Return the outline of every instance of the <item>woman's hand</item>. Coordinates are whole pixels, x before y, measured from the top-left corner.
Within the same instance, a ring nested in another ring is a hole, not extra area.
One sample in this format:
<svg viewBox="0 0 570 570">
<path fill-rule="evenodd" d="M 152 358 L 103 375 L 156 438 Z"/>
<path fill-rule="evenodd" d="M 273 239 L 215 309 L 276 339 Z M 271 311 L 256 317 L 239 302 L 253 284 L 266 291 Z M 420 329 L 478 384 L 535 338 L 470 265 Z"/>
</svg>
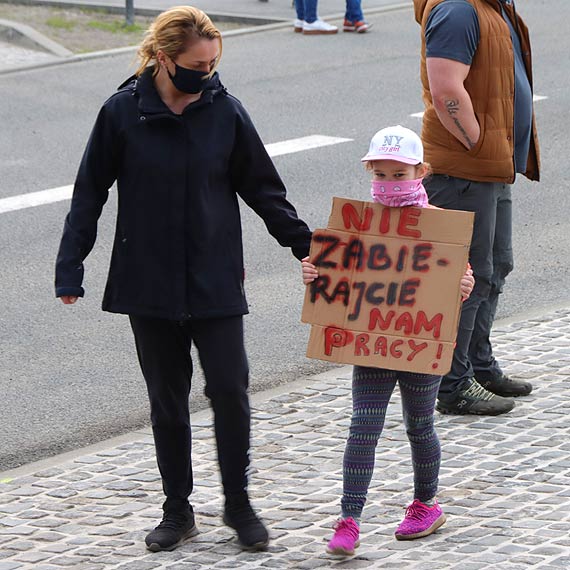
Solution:
<svg viewBox="0 0 570 570">
<path fill-rule="evenodd" d="M 78 297 L 76 296 L 62 296 L 60 297 L 62 302 L 67 305 L 69 304 L 73 304 L 77 301 Z"/>
<path fill-rule="evenodd" d="M 462 297 L 462 301 L 468 299 L 474 287 L 475 281 L 471 267 L 468 267 L 464 275 L 461 280 L 460 285 L 460 289 Z"/>
<path fill-rule="evenodd" d="M 301 262 L 302 266 L 302 275 L 303 282 L 306 286 L 313 281 L 318 277 L 318 272 L 316 268 L 313 264 L 309 262 L 309 256 L 303 258 Z"/>
</svg>

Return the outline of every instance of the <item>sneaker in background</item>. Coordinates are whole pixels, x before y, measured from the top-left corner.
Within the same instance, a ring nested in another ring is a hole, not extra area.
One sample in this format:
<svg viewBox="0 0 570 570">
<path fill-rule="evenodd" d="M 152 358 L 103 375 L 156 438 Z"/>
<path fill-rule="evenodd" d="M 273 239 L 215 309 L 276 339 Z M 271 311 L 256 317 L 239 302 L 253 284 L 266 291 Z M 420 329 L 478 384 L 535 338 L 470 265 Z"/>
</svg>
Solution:
<svg viewBox="0 0 570 570">
<path fill-rule="evenodd" d="M 446 522 L 446 517 L 436 500 L 434 505 L 430 507 L 421 502 L 416 498 L 412 504 L 407 507 L 405 518 L 400 524 L 395 532 L 395 538 L 398 540 L 410 540 L 430 535 L 434 532 Z"/>
<path fill-rule="evenodd" d="M 335 532 L 327 547 L 327 553 L 337 555 L 342 555 L 346 556 L 354 554 L 355 550 L 360 544 L 359 537 L 359 527 L 355 520 L 351 517 L 339 519 L 335 524 L 334 527 Z"/>
<path fill-rule="evenodd" d="M 304 20 L 296 19 L 294 21 L 294 32 L 297 33 L 302 33 L 303 31 Z"/>
<path fill-rule="evenodd" d="M 343 31 L 348 32 L 365 33 L 370 29 L 371 25 L 364 21 L 351 22 L 345 18 L 343 26 Z"/>
<path fill-rule="evenodd" d="M 499 396 L 506 397 L 513 397 L 526 396 L 531 393 L 533 388 L 530 382 L 512 379 L 503 374 L 498 375 L 500 376 L 487 374 L 483 372 L 475 372 L 475 380 L 487 390 Z"/>
<path fill-rule="evenodd" d="M 311 23 L 303 22 L 303 26 L 302 33 L 307 35 L 328 34 L 335 34 L 338 32 L 338 28 L 335 26 L 327 23 L 320 19 L 318 19 Z"/>
<path fill-rule="evenodd" d="M 495 395 L 495 394 L 487 390 L 472 378 L 468 387 L 460 391 L 453 400 L 445 400 L 438 398 L 436 405 L 436 409 L 443 414 L 452 414 L 461 415 L 465 414 L 484 415 L 498 415 L 509 412 L 515 407 L 515 403 L 513 399 Z"/>
</svg>

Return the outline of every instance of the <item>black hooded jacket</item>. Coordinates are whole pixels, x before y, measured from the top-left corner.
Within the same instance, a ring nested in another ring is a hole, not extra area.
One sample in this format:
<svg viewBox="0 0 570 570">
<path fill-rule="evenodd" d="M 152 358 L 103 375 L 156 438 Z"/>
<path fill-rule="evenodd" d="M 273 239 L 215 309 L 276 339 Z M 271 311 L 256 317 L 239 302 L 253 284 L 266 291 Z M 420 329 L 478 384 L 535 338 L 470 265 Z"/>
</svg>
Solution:
<svg viewBox="0 0 570 570">
<path fill-rule="evenodd" d="M 243 285 L 244 275 L 242 237 L 238 195 L 262 218 L 270 233 L 283 246 L 290 247 L 298 260 L 309 254 L 311 232 L 286 198 L 286 190 L 245 109 L 221 84 L 216 74 L 198 101 L 189 105 L 180 116 L 172 113 L 159 97 L 152 80 L 152 69 L 148 69 L 138 79 L 130 78 L 101 108 L 78 170 L 70 211 L 66 218 L 56 265 L 56 296 L 83 296 L 83 262 L 95 243 L 98 221 L 110 187 L 117 181 L 118 207 L 116 230 L 109 273 L 103 301 L 103 309 L 112 312 L 171 319 L 206 318 L 240 315 L 248 312 Z"/>
</svg>

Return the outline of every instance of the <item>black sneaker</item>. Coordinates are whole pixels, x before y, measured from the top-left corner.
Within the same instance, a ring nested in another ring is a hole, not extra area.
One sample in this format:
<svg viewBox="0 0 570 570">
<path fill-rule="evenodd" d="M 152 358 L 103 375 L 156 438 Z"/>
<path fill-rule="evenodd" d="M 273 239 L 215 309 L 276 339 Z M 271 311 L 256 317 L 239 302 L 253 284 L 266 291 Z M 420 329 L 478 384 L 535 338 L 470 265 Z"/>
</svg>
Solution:
<svg viewBox="0 0 570 570">
<path fill-rule="evenodd" d="M 223 518 L 223 522 L 228 526 L 237 532 L 238 540 L 243 549 L 251 551 L 260 550 L 265 550 L 269 542 L 269 536 L 266 528 L 253 510 L 246 495 L 245 497 L 234 498 L 226 501 Z"/>
<path fill-rule="evenodd" d="M 443 414 L 451 414 L 498 415 L 509 412 L 514 408 L 515 404 L 514 400 L 496 395 L 486 389 L 473 379 L 472 379 L 468 387 L 458 393 L 457 397 L 453 400 L 449 401 L 444 401 L 438 398 L 436 405 L 436 409 Z"/>
<path fill-rule="evenodd" d="M 476 378 L 477 382 L 489 391 L 499 396 L 510 397 L 526 396 L 530 394 L 533 388 L 530 382 L 515 380 L 512 379 L 503 374 L 498 377 L 488 376 L 483 373 L 477 373 Z"/>
<path fill-rule="evenodd" d="M 194 514 L 190 505 L 188 509 L 184 511 L 165 511 L 163 518 L 159 525 L 145 537 L 145 541 L 147 548 L 153 552 L 166 551 L 171 551 L 181 544 L 184 539 L 194 536 L 199 533 L 195 523 Z"/>
</svg>

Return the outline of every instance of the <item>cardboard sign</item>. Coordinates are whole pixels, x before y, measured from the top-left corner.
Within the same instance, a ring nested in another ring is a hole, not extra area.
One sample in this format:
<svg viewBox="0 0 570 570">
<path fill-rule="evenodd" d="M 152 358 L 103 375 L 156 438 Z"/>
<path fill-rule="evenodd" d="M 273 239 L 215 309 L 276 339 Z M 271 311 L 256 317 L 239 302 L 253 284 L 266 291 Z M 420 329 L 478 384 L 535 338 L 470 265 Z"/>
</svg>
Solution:
<svg viewBox="0 0 570 570">
<path fill-rule="evenodd" d="M 475 214 L 468 212 L 415 207 L 389 208 L 376 203 L 335 198 L 327 229 L 314 230 L 309 259 L 319 270 L 319 277 L 307 287 L 301 321 L 312 324 L 307 351 L 307 357 L 350 364 L 431 374 L 444 374 L 450 369 L 461 305 L 460 281 L 466 270 Z"/>
</svg>

